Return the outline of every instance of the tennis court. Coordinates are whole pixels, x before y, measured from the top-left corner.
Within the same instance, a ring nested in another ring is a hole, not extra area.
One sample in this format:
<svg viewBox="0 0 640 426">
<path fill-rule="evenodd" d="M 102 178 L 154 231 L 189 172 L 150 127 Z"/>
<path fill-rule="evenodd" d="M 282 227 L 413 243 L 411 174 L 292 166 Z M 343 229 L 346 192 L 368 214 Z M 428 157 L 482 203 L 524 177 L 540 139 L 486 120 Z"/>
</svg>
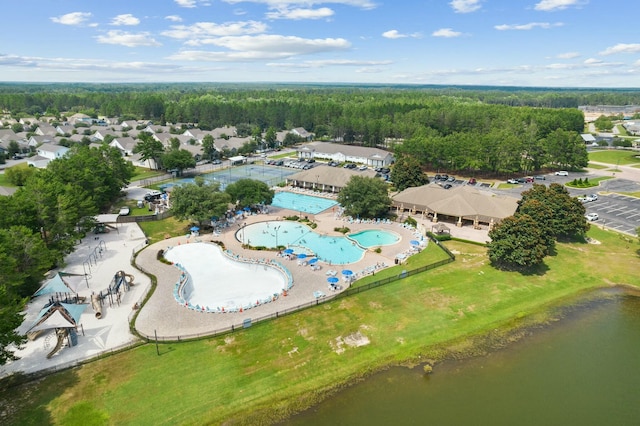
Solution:
<svg viewBox="0 0 640 426">
<path fill-rule="evenodd" d="M 218 182 L 223 191 L 228 184 L 236 182 L 242 179 L 252 179 L 264 182 L 270 186 L 275 186 L 284 181 L 289 176 L 300 171 L 282 167 L 259 164 L 247 164 L 249 165 L 234 166 L 218 171 L 200 175 L 204 179 L 209 182 Z M 167 183 L 161 187 L 165 188 L 186 183 L 193 183 L 195 178 L 184 178 L 171 183 Z"/>
</svg>

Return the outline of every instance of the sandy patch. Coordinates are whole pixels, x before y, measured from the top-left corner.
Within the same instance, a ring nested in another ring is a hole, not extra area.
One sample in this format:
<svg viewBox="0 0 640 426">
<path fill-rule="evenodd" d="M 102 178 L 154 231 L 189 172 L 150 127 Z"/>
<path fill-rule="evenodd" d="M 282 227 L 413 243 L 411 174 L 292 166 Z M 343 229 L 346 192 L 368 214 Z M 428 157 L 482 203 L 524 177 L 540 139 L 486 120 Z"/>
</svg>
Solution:
<svg viewBox="0 0 640 426">
<path fill-rule="evenodd" d="M 365 346 L 370 344 L 370 339 L 359 331 L 358 331 L 345 337 L 339 336 L 333 340 L 329 342 L 332 350 L 338 354 L 344 353 L 347 347 L 356 347 Z"/>
</svg>

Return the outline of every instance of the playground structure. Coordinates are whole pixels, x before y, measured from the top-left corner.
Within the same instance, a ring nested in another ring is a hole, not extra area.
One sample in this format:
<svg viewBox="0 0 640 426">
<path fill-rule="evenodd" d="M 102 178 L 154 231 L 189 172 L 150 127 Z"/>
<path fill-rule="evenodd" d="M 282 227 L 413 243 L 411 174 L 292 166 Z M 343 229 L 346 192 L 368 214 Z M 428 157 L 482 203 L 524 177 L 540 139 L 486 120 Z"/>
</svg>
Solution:
<svg viewBox="0 0 640 426">
<path fill-rule="evenodd" d="M 134 284 L 134 275 L 128 274 L 121 270 L 116 273 L 113 278 L 107 289 L 91 295 L 91 304 L 95 313 L 95 317 L 99 319 L 103 317 L 103 312 L 102 307 L 105 299 L 108 299 L 110 308 L 116 302 L 119 306 L 121 302 L 121 296 L 124 291 L 128 291 Z"/>
<path fill-rule="evenodd" d="M 84 335 L 84 331 L 79 323 L 80 316 L 86 308 L 87 304 L 77 304 L 55 301 L 48 304 L 43 308 L 27 333 L 30 339 L 34 340 L 43 332 L 53 329 L 55 329 L 55 334 L 48 334 L 44 341 L 45 348 L 50 350 L 46 356 L 49 360 L 64 346 L 65 342 L 71 347 L 77 345 L 77 327 L 80 326 Z M 52 339 L 56 338 L 56 343 L 52 346 Z"/>
</svg>

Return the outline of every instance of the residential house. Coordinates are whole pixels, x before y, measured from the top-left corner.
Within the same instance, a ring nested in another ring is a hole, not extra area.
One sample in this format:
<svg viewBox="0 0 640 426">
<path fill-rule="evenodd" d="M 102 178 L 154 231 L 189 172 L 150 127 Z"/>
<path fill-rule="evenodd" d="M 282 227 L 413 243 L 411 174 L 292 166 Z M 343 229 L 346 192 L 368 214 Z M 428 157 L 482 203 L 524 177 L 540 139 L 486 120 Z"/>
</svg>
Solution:
<svg viewBox="0 0 640 426">
<path fill-rule="evenodd" d="M 45 168 L 52 160 L 61 158 L 65 156 L 70 149 L 62 146 L 49 143 L 45 143 L 37 148 L 35 156 L 31 157 L 27 160 L 28 165 L 33 166 L 39 168 Z"/>
<path fill-rule="evenodd" d="M 351 145 L 344 145 L 327 142 L 313 142 L 300 146 L 297 150 L 297 154 L 299 158 L 308 159 L 323 159 L 340 163 L 349 162 L 363 164 L 373 168 L 390 166 L 395 160 L 393 154 L 387 151 L 377 148 L 366 147 Z"/>
<path fill-rule="evenodd" d="M 34 133 L 41 136 L 52 136 L 56 135 L 57 131 L 55 127 L 50 124 L 46 123 L 39 123 L 37 128 L 36 128 Z"/>
<path fill-rule="evenodd" d="M 69 135 L 73 134 L 76 129 L 73 125 L 67 124 L 63 124 L 59 125 L 55 128 L 57 133 L 58 134 L 63 136 L 65 135 Z"/>
<path fill-rule="evenodd" d="M 137 145 L 137 141 L 130 137 L 117 137 L 110 142 L 108 146 L 114 147 L 120 150 L 125 157 L 133 155 L 133 151 L 136 145 Z"/>
<path fill-rule="evenodd" d="M 292 133 L 306 141 L 312 141 L 314 136 L 314 134 L 309 132 L 305 129 L 301 127 L 297 127 L 297 128 L 292 129 L 291 133 Z"/>
</svg>

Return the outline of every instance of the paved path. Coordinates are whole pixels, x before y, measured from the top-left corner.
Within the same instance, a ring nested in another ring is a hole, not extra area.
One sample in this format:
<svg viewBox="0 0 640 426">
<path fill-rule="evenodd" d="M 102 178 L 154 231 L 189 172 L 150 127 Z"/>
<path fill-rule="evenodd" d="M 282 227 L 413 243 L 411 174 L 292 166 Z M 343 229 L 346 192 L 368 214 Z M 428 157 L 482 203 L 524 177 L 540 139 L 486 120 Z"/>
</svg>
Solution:
<svg viewBox="0 0 640 426">
<path fill-rule="evenodd" d="M 329 297 L 333 292 L 328 288 L 326 271 L 330 269 L 341 271 L 343 266 L 332 266 L 319 262 L 322 267 L 320 271 L 313 271 L 307 266 L 299 266 L 296 261 L 289 261 L 277 256 L 277 252 L 255 251 L 242 248 L 235 236 L 237 228 L 229 227 L 217 238 L 211 234 L 201 235 L 197 239 L 203 242 L 221 241 L 227 249 L 246 258 L 277 260 L 284 264 L 293 275 L 294 286 L 287 292 L 287 296 L 281 296 L 276 301 L 258 306 L 242 312 L 232 313 L 203 313 L 190 310 L 176 302 L 173 296 L 173 289 L 179 277 L 179 272 L 175 267 L 159 262 L 156 258 L 158 251 L 181 244 L 195 243 L 194 238 L 185 236 L 168 239 L 152 245 L 139 254 L 136 261 L 139 266 L 155 275 L 158 279 L 158 285 L 154 294 L 139 314 L 135 328 L 144 335 L 153 336 L 156 332 L 159 337 L 166 338 L 188 337 L 241 326 L 244 320 L 270 316 L 306 304 L 313 304 L 316 300 L 313 292 L 322 291 Z M 314 231 L 331 235 L 342 235 L 334 231 L 335 227 L 348 226 L 352 232 L 367 229 L 383 229 L 393 231 L 401 236 L 401 241 L 395 245 L 383 247 L 380 254 L 368 250 L 361 261 L 344 266 L 355 271 L 361 271 L 368 267 L 379 264 L 394 265 L 394 260 L 399 253 L 409 252 L 411 248 L 409 241 L 416 238 L 416 231 L 407 229 L 396 223 L 386 224 L 346 223 L 329 212 L 315 216 L 315 222 L 319 225 Z M 249 216 L 242 221 L 248 224 L 258 222 L 273 221 L 291 212 L 273 208 L 270 214 Z"/>
</svg>

